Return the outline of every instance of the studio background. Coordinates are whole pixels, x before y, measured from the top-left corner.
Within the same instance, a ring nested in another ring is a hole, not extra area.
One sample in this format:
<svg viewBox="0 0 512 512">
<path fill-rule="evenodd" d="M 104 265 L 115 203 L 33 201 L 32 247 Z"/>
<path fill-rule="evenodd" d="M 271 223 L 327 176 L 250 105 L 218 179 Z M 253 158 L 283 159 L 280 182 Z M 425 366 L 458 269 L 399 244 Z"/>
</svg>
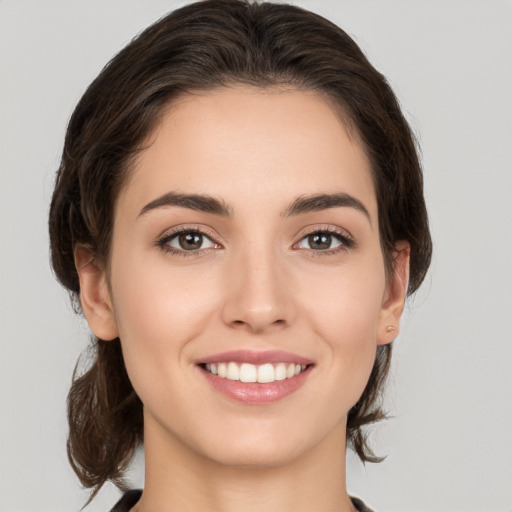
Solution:
<svg viewBox="0 0 512 512">
<path fill-rule="evenodd" d="M 302 0 L 297 3 L 334 21 L 355 38 L 375 66 L 388 77 L 422 145 L 426 192 L 435 247 L 433 266 L 420 292 L 409 302 L 400 337 L 395 343 L 394 364 L 386 403 L 393 418 L 373 430 L 376 453 L 389 455 L 383 463 L 362 465 L 348 455 L 348 492 L 361 497 L 378 512 L 510 512 L 512 508 L 512 101 L 512 4 L 510 0 L 469 1 L 455 0 Z M 49 265 L 47 214 L 67 121 L 78 99 L 106 62 L 137 33 L 163 14 L 187 2 L 155 0 L 69 0 L 0 0 L 0 212 L 1 240 L 0 311 L 1 346 L 0 359 L 0 512 L 78 511 L 87 499 L 68 463 L 65 446 L 67 431 L 65 402 L 73 368 L 89 337 L 84 323 L 75 317 L 66 294 L 54 280 Z M 106 512 L 119 499 L 117 489 L 107 486 L 84 512 Z M 135 485 L 142 486 L 142 468 L 136 464 L 130 476 Z"/>
</svg>

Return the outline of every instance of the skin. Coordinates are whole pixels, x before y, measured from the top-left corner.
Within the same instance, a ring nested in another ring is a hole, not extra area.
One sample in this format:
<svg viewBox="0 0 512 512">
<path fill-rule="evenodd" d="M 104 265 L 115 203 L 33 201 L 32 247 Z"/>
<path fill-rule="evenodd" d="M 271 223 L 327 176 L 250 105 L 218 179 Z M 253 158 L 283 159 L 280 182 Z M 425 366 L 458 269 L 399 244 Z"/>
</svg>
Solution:
<svg viewBox="0 0 512 512">
<path fill-rule="evenodd" d="M 93 261 L 87 248 L 77 247 L 75 255 L 80 277 L 82 305 L 92 331 L 104 340 L 120 337 L 129 377 L 144 405 L 146 469 L 146 485 L 136 512 L 185 511 L 258 511 L 263 508 L 285 511 L 354 511 L 345 488 L 345 434 L 347 413 L 360 396 L 371 372 L 377 346 L 396 338 L 406 293 L 409 250 L 406 242 L 399 242 L 394 275 L 386 279 L 378 229 L 377 203 L 368 160 L 355 135 L 349 134 L 339 117 L 323 98 L 311 92 L 263 90 L 241 87 L 184 96 L 170 106 L 148 141 L 118 199 L 108 272 Z M 249 405 L 233 401 L 213 389 L 195 363 L 202 358 L 239 347 L 256 351 L 281 349 L 315 361 L 303 386 L 287 397 L 268 405 Z M 141 214 L 144 207 L 169 192 L 208 195 L 225 203 L 231 215 L 219 215 L 175 205 L 151 208 Z M 339 206 L 291 215 L 283 215 L 296 198 L 306 195 L 347 193 L 363 205 L 368 214 L 352 206 Z M 171 235 L 177 226 L 202 231 L 207 237 L 199 250 L 186 252 Z M 336 231 L 332 249 L 312 248 L 307 236 L 315 230 Z M 181 253 L 167 252 L 170 243 Z"/>
</svg>

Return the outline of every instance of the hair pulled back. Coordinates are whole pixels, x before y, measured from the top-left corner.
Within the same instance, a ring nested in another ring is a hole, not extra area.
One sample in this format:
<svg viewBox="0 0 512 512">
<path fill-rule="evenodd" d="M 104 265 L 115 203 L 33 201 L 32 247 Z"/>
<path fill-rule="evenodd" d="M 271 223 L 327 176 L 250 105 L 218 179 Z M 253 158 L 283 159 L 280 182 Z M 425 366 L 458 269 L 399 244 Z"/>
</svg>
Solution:
<svg viewBox="0 0 512 512">
<path fill-rule="evenodd" d="M 50 210 L 49 226 L 52 264 L 57 277 L 79 307 L 79 280 L 74 261 L 74 249 L 77 243 L 90 247 L 99 263 L 107 266 L 117 196 L 130 171 L 131 163 L 166 106 L 181 94 L 240 84 L 261 87 L 287 87 L 315 91 L 329 99 L 360 140 L 370 159 L 377 196 L 381 242 L 387 271 L 392 273 L 396 240 L 407 240 L 411 245 L 409 294 L 414 292 L 422 282 L 430 262 L 431 242 L 423 194 L 422 173 L 412 133 L 386 80 L 368 61 L 354 41 L 342 30 L 322 17 L 294 6 L 238 0 L 204 0 L 176 10 L 145 30 L 111 60 L 85 92 L 70 119 Z M 108 341 L 94 339 L 94 356 L 91 366 L 82 374 L 75 373 L 68 398 L 68 418 L 69 422 L 68 455 L 74 469 L 84 486 L 94 488 L 93 496 L 108 479 L 122 487 L 122 477 L 135 449 L 143 440 L 142 404 L 133 389 L 126 373 L 119 339 Z M 391 345 L 379 346 L 370 379 L 361 397 L 348 415 L 347 440 L 363 461 L 379 461 L 369 448 L 363 427 L 386 416 L 379 407 L 381 391 L 390 365 Z"/>
</svg>

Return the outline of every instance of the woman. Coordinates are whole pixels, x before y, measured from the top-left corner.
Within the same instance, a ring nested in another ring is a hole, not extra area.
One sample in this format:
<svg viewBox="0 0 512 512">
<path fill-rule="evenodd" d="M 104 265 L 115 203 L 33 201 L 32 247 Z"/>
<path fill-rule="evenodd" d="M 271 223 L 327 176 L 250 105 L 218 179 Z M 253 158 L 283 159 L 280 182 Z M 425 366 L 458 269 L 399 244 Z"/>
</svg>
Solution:
<svg viewBox="0 0 512 512">
<path fill-rule="evenodd" d="M 349 497 L 345 485 L 345 447 L 350 445 L 363 461 L 378 461 L 366 441 L 364 426 L 384 418 L 379 401 L 406 296 L 419 288 L 430 262 L 431 244 L 422 189 L 422 175 L 411 132 L 387 83 L 344 32 L 321 17 L 292 6 L 229 0 L 208 0 L 179 9 L 147 29 L 114 58 L 85 92 L 70 121 L 50 212 L 51 259 L 58 278 L 79 304 L 95 337 L 95 358 L 86 373 L 76 375 L 69 395 L 69 459 L 81 482 L 95 494 L 108 479 L 123 487 L 122 477 L 136 447 L 144 441 L 146 473 L 144 492 L 128 492 L 114 510 L 220 510 L 368 510 L 360 500 Z"/>
</svg>

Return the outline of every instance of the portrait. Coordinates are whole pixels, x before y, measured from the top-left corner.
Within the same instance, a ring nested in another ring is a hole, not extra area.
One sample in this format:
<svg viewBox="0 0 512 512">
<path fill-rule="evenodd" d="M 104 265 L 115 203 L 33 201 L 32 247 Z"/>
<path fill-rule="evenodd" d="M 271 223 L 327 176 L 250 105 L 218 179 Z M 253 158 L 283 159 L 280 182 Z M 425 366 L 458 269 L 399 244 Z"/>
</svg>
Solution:
<svg viewBox="0 0 512 512">
<path fill-rule="evenodd" d="M 509 330 L 511 272 L 510 143 L 512 133 L 510 3 L 459 3 L 269 2 L 206 0 L 202 2 L 119 2 L 57 5 L 1 2 L 1 206 L 2 210 L 1 349 L 2 499 L 7 510 L 155 511 L 160 510 L 361 510 L 509 510 L 511 503 L 512 352 Z"/>
</svg>

